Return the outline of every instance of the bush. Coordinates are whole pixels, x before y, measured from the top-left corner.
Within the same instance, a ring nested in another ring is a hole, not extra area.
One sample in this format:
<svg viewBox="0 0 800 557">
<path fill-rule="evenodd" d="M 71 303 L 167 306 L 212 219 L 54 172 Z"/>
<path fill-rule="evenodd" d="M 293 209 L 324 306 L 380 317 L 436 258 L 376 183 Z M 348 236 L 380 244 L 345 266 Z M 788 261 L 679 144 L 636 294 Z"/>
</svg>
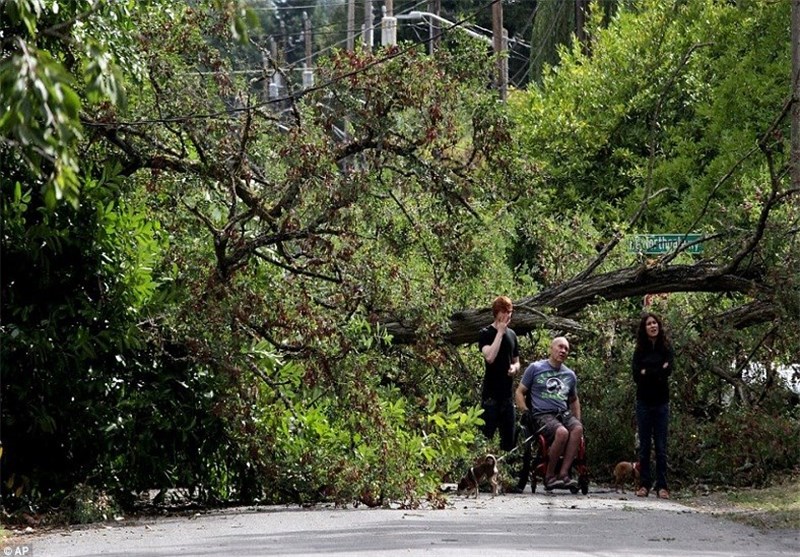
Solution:
<svg viewBox="0 0 800 557">
<path fill-rule="evenodd" d="M 59 513 L 63 521 L 68 524 L 84 524 L 109 520 L 119 513 L 119 509 L 114 499 L 106 493 L 99 491 L 85 484 L 79 484 L 65 497 L 59 508 Z"/>
</svg>

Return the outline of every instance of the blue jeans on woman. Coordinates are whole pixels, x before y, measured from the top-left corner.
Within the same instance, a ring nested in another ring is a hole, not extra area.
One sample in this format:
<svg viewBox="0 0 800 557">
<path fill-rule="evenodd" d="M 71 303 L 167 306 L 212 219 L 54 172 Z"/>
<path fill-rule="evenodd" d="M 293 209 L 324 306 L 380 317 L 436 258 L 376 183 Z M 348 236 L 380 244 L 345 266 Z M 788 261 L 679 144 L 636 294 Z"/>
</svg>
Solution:
<svg viewBox="0 0 800 557">
<path fill-rule="evenodd" d="M 639 442 L 640 481 L 641 486 L 649 490 L 653 485 L 650 463 L 652 441 L 655 447 L 656 473 L 655 490 L 668 489 L 666 477 L 667 461 L 667 444 L 669 413 L 669 404 L 650 405 L 638 400 L 636 404 L 636 413 Z"/>
</svg>

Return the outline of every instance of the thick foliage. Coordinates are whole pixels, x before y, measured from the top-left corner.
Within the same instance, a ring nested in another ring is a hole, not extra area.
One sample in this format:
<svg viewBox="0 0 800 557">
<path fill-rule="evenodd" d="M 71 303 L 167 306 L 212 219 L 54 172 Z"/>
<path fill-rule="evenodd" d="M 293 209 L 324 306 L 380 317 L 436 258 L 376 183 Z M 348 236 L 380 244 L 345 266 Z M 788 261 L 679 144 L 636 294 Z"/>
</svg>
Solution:
<svg viewBox="0 0 800 557">
<path fill-rule="evenodd" d="M 452 33 L 434 58 L 411 44 L 373 52 L 336 52 L 316 62 L 316 86 L 272 99 L 264 86 L 273 76 L 234 73 L 231 39 L 246 37 L 245 14 L 235 2 L 59 3 L 60 13 L 36 0 L 7 1 L 0 76 L 3 249 L 2 304 L 3 473 L 4 505 L 55 501 L 76 485 L 64 503 L 76 517 L 95 516 L 75 501 L 109 488 L 128 506 L 139 490 L 181 488 L 197 501 L 316 501 L 416 504 L 478 451 L 495 450 L 494 442 L 476 438 L 481 361 L 474 346 L 455 349 L 444 342 L 451 314 L 466 307 L 483 306 L 498 293 L 519 297 L 557 287 L 578 274 L 621 231 L 724 233 L 731 243 L 706 241 L 703 258 L 720 265 L 758 230 L 756 246 L 732 266 L 767 270 L 746 294 L 673 295 L 658 301 L 679 348 L 674 397 L 673 464 L 683 477 L 761 482 L 791 462 L 797 443 L 779 444 L 798 429 L 776 371 L 796 356 L 797 287 L 796 213 L 783 179 L 788 128 L 782 121 L 758 144 L 780 112 L 789 83 L 786 3 L 640 2 L 621 10 L 606 30 L 596 21 L 590 58 L 577 49 L 562 51 L 558 71 L 545 71 L 540 88 L 518 94 L 506 108 L 488 88 L 494 66 L 483 49 Z M 632 456 L 632 388 L 628 367 L 639 300 L 595 304 L 578 316 L 594 334 L 573 339 L 593 471 L 599 480 L 606 463 Z M 652 265 L 618 245 L 596 270 Z M 777 302 L 757 327 L 730 315 L 754 302 Z M 524 362 L 543 356 L 551 331 L 537 331 L 522 340 Z M 393 322 L 415 331 L 414 342 L 387 334 Z M 733 446 L 742 459 L 722 463 L 724 449 Z M 735 435 L 743 418 L 753 435 Z"/>
<path fill-rule="evenodd" d="M 68 34 L 46 46 L 74 62 L 70 66 L 33 49 L 42 45 L 19 30 L 19 41 L 5 43 L 3 102 L 17 119 L 5 119 L 3 153 L 15 181 L 3 183 L 3 259 L 15 267 L 3 275 L 4 331 L 12 340 L 3 344 L 4 484 L 20 497 L 5 504 L 57 502 L 74 486 L 81 484 L 65 505 L 93 489 L 110 489 L 128 506 L 139 490 L 181 488 L 198 501 L 242 500 L 309 501 L 321 498 L 377 504 L 396 498 L 413 506 L 474 445 L 478 419 L 469 391 L 442 370 L 455 355 L 437 339 L 452 308 L 475 303 L 488 282 L 511 276 L 494 252 L 499 231 L 482 229 L 481 211 L 502 214 L 506 192 L 495 186 L 508 172 L 501 159 L 509 130 L 492 93 L 484 88 L 492 67 L 480 51 L 455 45 L 436 62 L 407 46 L 378 54 L 337 53 L 319 67 L 325 86 L 274 106 L 228 70 L 228 62 L 208 40 L 238 25 L 209 2 L 178 9 L 149 3 L 110 14 L 100 9 L 83 13 L 77 1 L 61 14 L 76 21 Z M 111 27 L 105 47 L 129 94 L 94 94 L 77 76 L 90 58 L 71 49 L 87 25 Z M 71 84 L 73 96 L 54 107 L 21 105 L 15 78 L 26 51 L 64 78 L 48 86 L 55 92 Z M 74 135 L 53 140 L 75 177 L 69 188 L 21 140 L 27 133 L 51 139 L 46 111 L 61 110 Z M 412 322 L 431 339 L 412 347 L 393 347 L 378 322 L 388 317 Z M 12 7 L 37 9 L 12 15 L 14 23 L 44 27 L 46 38 L 61 20 L 51 9 L 20 1 Z M 138 29 L 131 41 L 119 35 L 129 26 Z M 497 165 L 497 174 L 482 174 L 487 162 Z M 73 205 L 55 203 L 65 195 Z"/>
<path fill-rule="evenodd" d="M 139 490 L 179 485 L 229 495 L 228 479 L 223 490 L 212 491 L 219 471 L 236 465 L 237 453 L 230 448 L 212 396 L 222 390 L 218 378 L 204 368 L 190 365 L 185 346 L 162 339 L 159 325 L 173 300 L 172 263 L 163 261 L 168 248 L 168 234 L 148 214 L 142 202 L 146 194 L 125 178 L 117 157 L 109 156 L 79 119 L 91 114 L 109 118 L 126 107 L 122 79 L 137 80 L 142 70 L 130 30 L 153 3 L 116 3 L 93 6 L 83 1 L 43 5 L 40 1 L 4 2 L 0 75 L 2 198 L 2 380 L 3 502 L 8 510 L 58 503 L 79 483 L 127 495 Z M 64 504 L 83 497 L 77 490 Z"/>
<path fill-rule="evenodd" d="M 797 194 L 787 180 L 789 121 L 783 111 L 790 88 L 789 3 L 638 2 L 621 8 L 607 29 L 595 17 L 590 57 L 577 47 L 562 50 L 559 65 L 544 74 L 540 85 L 511 99 L 524 149 L 541 172 L 535 193 L 548 195 L 555 218 L 535 228 L 519 230 L 515 259 L 545 285 L 557 285 L 578 273 L 597 251 L 628 233 L 701 232 L 721 240 L 705 242 L 694 262 L 750 269 L 770 269 L 763 288 L 754 286 L 746 295 L 669 295 L 656 299 L 655 311 L 664 314 L 673 331 L 678 354 L 673 397 L 672 465 L 678 477 L 723 479 L 733 483 L 764 482 L 774 470 L 786 469 L 798 449 L 792 441 L 786 451 L 774 449 L 788 436 L 797 439 L 796 397 L 786 390 L 787 364 L 796 362 L 798 303 L 797 204 L 791 201 L 768 205 L 768 199 L 792 200 Z M 583 324 L 595 323 L 597 340 L 581 339 L 578 369 L 582 373 L 587 431 L 611 432 L 589 452 L 600 472 L 607 473 L 610 462 L 633 456 L 633 392 L 628 367 L 640 301 L 599 305 L 581 313 Z M 642 271 L 670 263 L 627 253 L 624 240 L 600 263 L 599 271 L 639 264 Z M 722 438 L 742 416 L 757 433 Z M 746 312 L 763 301 L 781 308 L 767 318 Z M 742 455 L 741 462 L 722 462 L 724 450 Z M 760 239 L 756 249 L 740 251 L 755 236 Z M 696 447 L 708 449 L 698 469 Z M 684 254 L 676 260 L 690 264 L 693 258 Z M 775 428 L 759 426 L 775 420 Z"/>
</svg>

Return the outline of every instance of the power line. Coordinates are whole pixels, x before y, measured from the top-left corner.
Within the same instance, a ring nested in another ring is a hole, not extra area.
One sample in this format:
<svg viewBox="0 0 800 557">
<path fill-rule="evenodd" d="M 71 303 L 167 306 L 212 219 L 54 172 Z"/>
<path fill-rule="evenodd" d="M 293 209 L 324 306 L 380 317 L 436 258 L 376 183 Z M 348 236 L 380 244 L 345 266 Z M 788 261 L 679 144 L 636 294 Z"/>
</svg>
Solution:
<svg viewBox="0 0 800 557">
<path fill-rule="evenodd" d="M 312 60 L 322 54 L 326 53 L 343 44 L 347 43 L 347 38 L 346 38 L 335 43 L 317 51 L 311 54 L 311 58 Z M 421 0 L 414 5 L 404 9 L 406 10 L 397 15 L 402 15 L 413 11 L 422 4 L 426 4 L 429 0 Z M 303 58 L 295 62 L 298 64 L 306 62 L 307 58 Z"/>
<path fill-rule="evenodd" d="M 273 3 L 271 6 L 260 6 L 252 4 L 246 4 L 249 10 L 257 12 L 274 12 L 298 10 L 316 9 L 322 7 L 343 7 L 348 5 L 348 2 L 329 2 L 298 6 L 278 6 Z M 365 5 L 365 1 L 355 2 L 356 6 L 361 7 Z"/>
<path fill-rule="evenodd" d="M 518 78 L 520 75 L 530 71 L 532 45 L 527 45 L 531 50 L 528 56 L 523 58 L 525 62 L 510 80 L 511 82 L 518 83 Z M 525 36 L 532 27 L 534 20 L 539 9 L 540 4 L 537 2 L 526 24 L 520 32 L 519 35 Z"/>
<path fill-rule="evenodd" d="M 268 100 L 242 107 L 236 107 L 215 112 L 190 116 L 179 116 L 166 118 L 119 122 L 82 122 L 85 126 L 98 128 L 120 126 L 118 125 L 137 126 L 164 123 L 178 123 L 204 119 L 217 119 L 275 104 L 296 100 L 310 93 L 326 89 L 332 85 L 348 78 L 365 72 L 375 67 L 405 55 L 418 48 L 418 44 L 413 44 L 403 48 L 399 49 L 373 61 L 360 68 L 340 75 L 322 84 L 304 89 L 281 97 Z M 471 15 L 444 28 L 436 35 L 420 42 L 424 43 L 429 42 L 442 36 L 448 31 L 463 27 L 473 17 L 483 10 L 503 0 L 491 0 Z M 212 74 L 221 72 L 208 72 Z M 426 0 L 422 0 L 418 5 Z"/>
<path fill-rule="evenodd" d="M 264 6 L 256 7 L 252 5 L 247 5 L 249 10 L 256 12 L 275 12 L 295 10 L 315 9 L 321 7 L 318 3 L 313 5 L 291 6 Z M 346 6 L 347 2 L 342 2 L 340 3 L 334 3 L 326 4 L 326 7 L 329 6 L 337 7 L 342 6 Z"/>
<path fill-rule="evenodd" d="M 255 108 L 296 99 L 314 91 L 321 90 L 339 81 L 366 71 L 371 68 L 403 55 L 415 49 L 418 45 L 414 44 L 366 65 L 362 68 L 346 73 L 320 85 L 308 88 L 296 93 L 290 94 L 280 98 L 258 103 L 249 108 Z M 440 29 L 438 34 L 421 42 L 426 43 L 441 37 L 447 32 L 457 28 L 461 28 L 479 13 L 502 0 L 491 0 L 479 8 L 470 16 L 463 18 L 459 21 L 452 24 L 445 28 Z M 422 0 L 414 6 L 418 6 L 426 0 Z M 248 109 L 248 107 L 244 107 L 238 111 L 243 111 Z"/>
<path fill-rule="evenodd" d="M 562 2 L 559 7 L 558 11 L 553 19 L 551 25 L 546 34 L 546 38 L 549 39 L 555 34 L 555 28 L 562 15 L 564 9 L 568 2 Z M 543 54 L 544 50 L 544 41 L 541 41 L 540 44 L 539 49 L 535 57 L 531 57 L 530 67 L 533 67 L 533 64 L 538 61 L 539 57 Z"/>
<path fill-rule="evenodd" d="M 491 34 L 491 31 L 476 25 L 470 20 L 483 10 L 496 2 L 492 1 L 476 10 L 473 14 L 463 19 L 458 27 L 466 28 L 464 24 L 469 22 L 470 26 Z M 347 43 L 347 37 L 314 52 L 310 56 L 311 60 Z M 422 5 L 427 5 L 429 0 L 420 0 L 414 4 L 406 7 L 394 16 L 399 18 L 412 12 Z M 289 39 L 302 34 L 302 30 L 298 32 L 271 33 L 266 36 L 278 39 Z M 422 32 L 418 29 L 424 24 L 408 24 L 415 34 L 417 42 L 425 43 L 431 39 L 422 38 Z M 332 31 L 312 31 L 313 37 L 333 36 L 343 34 L 346 30 Z M 308 61 L 310 57 L 303 57 L 293 62 L 289 69 Z M 290 44 L 291 48 L 284 50 L 284 54 L 289 54 L 298 50 L 296 46 Z M 508 41 L 526 46 L 530 46 L 516 38 Z M 337 24 L 330 23 L 321 27 L 325 28 L 335 28 Z M 371 29 L 375 32 L 380 28 L 378 24 Z M 443 29 L 436 37 L 442 36 L 447 29 Z M 346 5 L 346 3 L 337 3 L 334 5 Z M 356 4 L 364 5 L 363 1 Z"/>
</svg>

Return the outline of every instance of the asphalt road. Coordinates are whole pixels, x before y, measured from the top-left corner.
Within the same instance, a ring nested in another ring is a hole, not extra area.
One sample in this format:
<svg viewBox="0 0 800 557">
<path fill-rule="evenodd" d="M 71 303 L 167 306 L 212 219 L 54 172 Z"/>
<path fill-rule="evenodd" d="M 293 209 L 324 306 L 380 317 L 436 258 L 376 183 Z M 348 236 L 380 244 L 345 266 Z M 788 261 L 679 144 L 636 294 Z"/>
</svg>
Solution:
<svg viewBox="0 0 800 557">
<path fill-rule="evenodd" d="M 800 532 L 766 533 L 685 506 L 676 501 L 636 498 L 632 493 L 620 494 L 605 490 L 591 490 L 587 496 L 567 492 L 507 495 L 496 496 L 482 492 L 477 500 L 451 495 L 449 506 L 444 510 L 422 509 L 417 510 L 318 507 L 309 509 L 278 506 L 230 509 L 186 517 L 127 521 L 13 538 L 2 547 L 4 555 L 32 555 L 36 557 L 56 557 L 231 556 L 235 557 L 276 555 L 298 557 L 309 555 L 346 556 L 492 556 L 543 555 L 562 557 L 651 556 L 680 557 L 738 557 L 795 556 L 800 554 Z"/>
</svg>

